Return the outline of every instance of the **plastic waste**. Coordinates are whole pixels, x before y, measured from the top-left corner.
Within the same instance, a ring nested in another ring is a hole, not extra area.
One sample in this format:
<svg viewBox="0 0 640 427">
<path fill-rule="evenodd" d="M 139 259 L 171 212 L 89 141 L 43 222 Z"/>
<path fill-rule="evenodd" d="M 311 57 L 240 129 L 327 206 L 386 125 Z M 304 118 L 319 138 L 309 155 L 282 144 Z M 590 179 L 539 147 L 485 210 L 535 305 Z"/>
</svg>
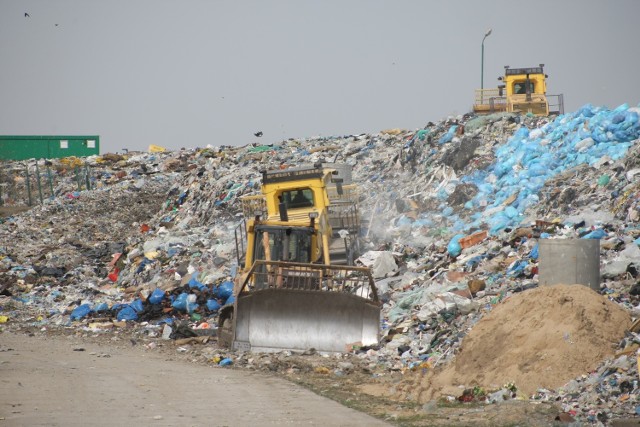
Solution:
<svg viewBox="0 0 640 427">
<path fill-rule="evenodd" d="M 512 263 L 512 264 L 508 269 L 508 275 L 513 277 L 517 277 L 519 275 L 524 271 L 528 264 L 528 260 L 519 260 Z"/>
<path fill-rule="evenodd" d="M 185 312 L 190 313 L 194 311 L 198 308 L 198 304 L 196 304 L 196 295 L 184 293 L 181 293 L 171 305 L 176 309 Z"/>
<path fill-rule="evenodd" d="M 197 280 L 197 278 L 198 274 L 194 274 L 189 281 L 188 284 L 191 289 L 197 289 L 201 291 L 204 290 L 208 289 L 207 286 Z"/>
<path fill-rule="evenodd" d="M 439 143 L 442 144 L 452 141 L 453 138 L 458 127 L 457 125 L 452 125 L 449 129 L 446 134 L 445 134 L 439 139 Z"/>
<path fill-rule="evenodd" d="M 100 303 L 92 310 L 97 313 L 98 313 L 110 310 L 107 303 Z"/>
<path fill-rule="evenodd" d="M 138 274 L 144 271 L 146 266 L 152 263 L 152 260 L 145 257 L 142 260 L 138 266 L 136 270 L 136 274 Z"/>
<path fill-rule="evenodd" d="M 530 253 L 530 257 L 535 260 L 537 260 L 539 256 L 539 246 L 540 245 L 536 244 Z"/>
<path fill-rule="evenodd" d="M 141 300 L 139 299 L 137 299 L 130 303 L 130 306 L 137 312 L 139 312 L 143 310 L 143 304 Z"/>
<path fill-rule="evenodd" d="M 151 153 L 157 153 L 166 152 L 166 148 L 164 148 L 164 147 L 152 144 L 150 144 L 148 148 L 148 151 Z"/>
<path fill-rule="evenodd" d="M 214 299 L 211 299 L 207 301 L 206 306 L 209 311 L 215 312 L 219 310 L 220 308 L 221 307 L 219 302 L 218 301 Z"/>
<path fill-rule="evenodd" d="M 188 294 L 184 293 L 181 293 L 172 303 L 172 307 L 178 310 L 185 311 L 186 311 L 187 307 L 187 300 Z"/>
<path fill-rule="evenodd" d="M 70 318 L 72 319 L 70 320 L 78 320 L 83 318 L 88 315 L 91 311 L 91 305 L 89 304 L 82 304 L 74 309 L 71 314 Z"/>
<path fill-rule="evenodd" d="M 163 328 L 162 335 L 162 339 L 167 340 L 169 340 L 172 332 L 173 332 L 173 330 L 171 326 L 167 324 L 165 324 Z"/>
<path fill-rule="evenodd" d="M 448 245 L 447 246 L 447 250 L 450 256 L 455 257 L 457 257 L 462 251 L 462 247 L 459 242 L 460 239 L 465 237 L 465 235 L 463 234 L 457 234 L 450 240 Z"/>
<path fill-rule="evenodd" d="M 233 360 L 229 358 L 223 358 L 219 363 L 220 366 L 228 366 L 232 364 L 233 364 Z"/>
<path fill-rule="evenodd" d="M 135 309 L 129 305 L 125 305 L 117 314 L 117 319 L 118 321 L 135 320 L 139 317 Z"/>
<path fill-rule="evenodd" d="M 602 229 L 597 229 L 590 232 L 583 236 L 581 237 L 584 239 L 601 239 L 605 237 L 606 237 L 607 233 Z"/>
<path fill-rule="evenodd" d="M 233 292 L 233 282 L 229 281 L 223 281 L 216 289 L 216 295 L 221 299 L 225 300 L 229 298 L 232 294 Z"/>
<path fill-rule="evenodd" d="M 419 140 L 424 141 L 430 130 L 422 129 L 416 133 L 416 136 Z"/>
<path fill-rule="evenodd" d="M 113 282 L 117 282 L 119 274 L 119 270 L 118 268 L 114 268 L 112 272 L 108 274 L 108 279 L 112 281 Z"/>
<path fill-rule="evenodd" d="M 158 304 L 162 302 L 164 300 L 165 296 L 165 292 L 159 288 L 156 288 L 148 298 L 148 302 L 151 304 Z"/>
</svg>

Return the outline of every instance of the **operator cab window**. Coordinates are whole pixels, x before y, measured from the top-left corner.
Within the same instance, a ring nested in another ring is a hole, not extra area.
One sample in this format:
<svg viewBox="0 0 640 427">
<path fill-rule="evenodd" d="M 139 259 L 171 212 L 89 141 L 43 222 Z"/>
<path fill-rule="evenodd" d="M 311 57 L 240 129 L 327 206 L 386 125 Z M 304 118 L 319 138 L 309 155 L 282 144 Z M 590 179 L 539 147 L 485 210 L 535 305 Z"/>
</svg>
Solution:
<svg viewBox="0 0 640 427">
<path fill-rule="evenodd" d="M 527 93 L 526 88 L 526 80 L 525 82 L 521 82 L 517 83 L 514 84 L 514 94 L 525 94 Z M 529 84 L 530 88 L 530 93 L 534 93 L 534 82 L 530 80 Z"/>
<path fill-rule="evenodd" d="M 282 200 L 285 202 L 287 209 L 305 208 L 314 206 L 313 199 L 313 193 L 311 189 L 307 188 L 305 189 L 301 189 L 289 191 L 284 191 L 282 194 Z"/>
</svg>

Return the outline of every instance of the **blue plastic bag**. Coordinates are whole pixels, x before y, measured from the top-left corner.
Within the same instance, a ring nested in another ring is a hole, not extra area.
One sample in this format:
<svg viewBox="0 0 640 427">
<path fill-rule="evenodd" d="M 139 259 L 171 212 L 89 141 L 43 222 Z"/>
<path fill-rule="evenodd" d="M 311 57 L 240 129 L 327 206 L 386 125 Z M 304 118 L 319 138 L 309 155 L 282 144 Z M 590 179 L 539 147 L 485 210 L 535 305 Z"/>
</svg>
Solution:
<svg viewBox="0 0 640 427">
<path fill-rule="evenodd" d="M 188 283 L 190 289 L 197 289 L 201 291 L 207 289 L 206 285 L 205 285 L 197 280 L 197 274 L 194 274 L 191 278 Z"/>
<path fill-rule="evenodd" d="M 188 294 L 186 293 L 182 293 L 172 302 L 172 307 L 178 310 L 185 311 L 187 310 L 187 302 Z"/>
<path fill-rule="evenodd" d="M 152 263 L 152 260 L 149 259 L 145 257 L 142 260 L 138 266 L 135 272 L 137 274 L 141 273 L 145 268 L 148 264 Z"/>
<path fill-rule="evenodd" d="M 189 313 L 191 313 L 198 308 L 198 304 L 195 303 L 195 295 L 191 295 L 186 293 L 181 293 L 172 304 L 175 309 Z M 190 296 L 191 298 L 194 301 L 190 301 Z"/>
<path fill-rule="evenodd" d="M 447 246 L 447 248 L 449 255 L 453 257 L 456 257 L 461 254 L 462 248 L 459 242 L 460 239 L 465 237 L 465 235 L 463 234 L 456 234 L 450 241 Z"/>
<path fill-rule="evenodd" d="M 225 300 L 229 298 L 229 296 L 231 296 L 233 292 L 233 282 L 229 281 L 223 281 L 217 288 L 216 292 L 218 297 Z"/>
<path fill-rule="evenodd" d="M 221 306 L 220 305 L 218 301 L 214 299 L 211 299 L 207 301 L 206 306 L 209 311 L 215 312 L 219 310 Z"/>
<path fill-rule="evenodd" d="M 235 297 L 232 295 L 230 295 L 225 302 L 225 305 L 229 305 L 234 303 L 235 301 Z"/>
<path fill-rule="evenodd" d="M 604 238 L 607 234 L 603 229 L 597 229 L 590 232 L 583 236 L 581 237 L 584 239 L 600 239 Z"/>
<path fill-rule="evenodd" d="M 136 310 L 132 307 L 129 305 L 127 305 L 119 311 L 117 315 L 117 319 L 118 321 L 129 320 L 136 320 L 138 316 Z"/>
<path fill-rule="evenodd" d="M 456 125 L 452 125 L 449 129 L 446 134 L 444 134 L 439 140 L 439 144 L 443 144 L 452 140 L 454 136 L 458 126 Z"/>
<path fill-rule="evenodd" d="M 111 310 L 115 312 L 116 312 L 125 307 L 126 305 L 127 304 L 118 303 L 111 307 Z"/>
<path fill-rule="evenodd" d="M 508 269 L 508 275 L 512 277 L 516 277 L 523 273 L 528 264 L 528 260 L 519 260 L 514 262 L 512 266 Z"/>
<path fill-rule="evenodd" d="M 91 308 L 90 304 L 82 304 L 74 309 L 71 314 L 71 320 L 78 320 L 83 318 L 89 314 L 91 310 Z"/>
<path fill-rule="evenodd" d="M 139 298 L 130 303 L 130 306 L 137 312 L 139 312 L 143 310 L 143 304 L 142 302 Z"/>
<path fill-rule="evenodd" d="M 514 207 L 510 206 L 509 206 L 505 208 L 504 212 L 506 216 L 510 219 L 512 219 L 518 216 L 519 212 Z"/>
<path fill-rule="evenodd" d="M 223 358 L 219 363 L 220 366 L 227 366 L 232 364 L 233 362 L 233 360 L 229 358 Z"/>
<path fill-rule="evenodd" d="M 93 311 L 99 313 L 99 312 L 108 311 L 109 308 L 107 303 L 101 303 L 95 307 Z"/>
<path fill-rule="evenodd" d="M 160 303 L 164 300 L 165 296 L 165 292 L 159 288 L 156 288 L 148 298 L 148 302 L 151 304 L 156 304 Z"/>
</svg>

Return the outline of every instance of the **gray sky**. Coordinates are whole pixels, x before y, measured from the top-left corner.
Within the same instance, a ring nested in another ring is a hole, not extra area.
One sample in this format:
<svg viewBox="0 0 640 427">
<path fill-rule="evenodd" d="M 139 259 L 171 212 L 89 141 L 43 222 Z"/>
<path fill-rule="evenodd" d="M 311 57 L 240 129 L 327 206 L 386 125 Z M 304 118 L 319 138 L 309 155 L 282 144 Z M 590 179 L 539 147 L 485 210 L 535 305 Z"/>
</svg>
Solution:
<svg viewBox="0 0 640 427">
<path fill-rule="evenodd" d="M 429 122 L 470 111 L 475 89 L 480 87 L 482 37 L 488 28 L 494 31 L 485 41 L 484 88 L 495 87 L 505 65 L 522 68 L 545 63 L 549 94 L 564 93 L 566 113 L 588 103 L 613 108 L 625 102 L 635 107 L 640 101 L 640 24 L 640 0 L 449 1 L 301 0 L 276 1 L 52 0 L 0 0 L 0 135 L 49 135 L 98 134 L 101 138 L 101 151 L 144 150 L 151 144 L 179 148 L 278 142 L 288 138 L 373 133 L 389 128 L 417 129 Z M 257 131 L 265 132 L 262 138 L 252 136 Z"/>
</svg>

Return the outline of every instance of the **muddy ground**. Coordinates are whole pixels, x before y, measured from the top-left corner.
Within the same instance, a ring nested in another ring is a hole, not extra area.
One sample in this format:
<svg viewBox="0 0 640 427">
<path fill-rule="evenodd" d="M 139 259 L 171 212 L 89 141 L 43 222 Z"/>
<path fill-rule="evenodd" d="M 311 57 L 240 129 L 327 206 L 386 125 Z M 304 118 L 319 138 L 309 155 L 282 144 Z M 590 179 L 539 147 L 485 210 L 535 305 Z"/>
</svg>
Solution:
<svg viewBox="0 0 640 427">
<path fill-rule="evenodd" d="M 558 425 L 559 408 L 549 403 L 536 403 L 513 400 L 498 404 L 467 404 L 436 401 L 421 405 L 401 399 L 392 393 L 404 376 L 399 372 L 374 372 L 351 359 L 346 362 L 354 367 L 344 370 L 345 360 L 317 355 L 288 355 L 278 358 L 270 357 L 268 363 L 256 363 L 251 368 L 236 366 L 221 367 L 201 356 L 203 349 L 217 346 L 213 337 L 210 342 L 179 345 L 172 341 L 140 336 L 134 329 L 105 334 L 88 333 L 74 328 L 17 327 L 6 327 L 0 338 L 0 425 L 78 425 L 83 423 L 117 425 L 224 425 L 231 426 L 254 425 L 255 419 L 261 419 L 261 425 L 316 425 L 349 426 L 361 425 L 432 426 L 536 426 Z M 305 394 L 304 388 L 340 404 Z"/>
</svg>

